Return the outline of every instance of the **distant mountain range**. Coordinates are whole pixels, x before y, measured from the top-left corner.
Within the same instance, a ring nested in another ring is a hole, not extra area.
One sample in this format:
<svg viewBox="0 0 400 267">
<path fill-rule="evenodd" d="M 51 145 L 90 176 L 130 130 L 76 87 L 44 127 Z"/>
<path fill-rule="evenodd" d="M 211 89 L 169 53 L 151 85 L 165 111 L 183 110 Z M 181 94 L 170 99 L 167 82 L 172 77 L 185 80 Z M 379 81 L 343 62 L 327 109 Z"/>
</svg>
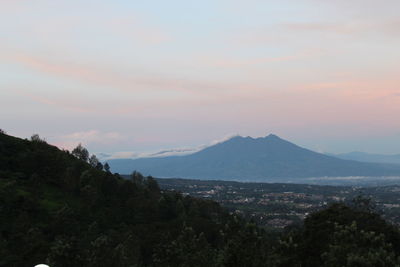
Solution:
<svg viewBox="0 0 400 267">
<path fill-rule="evenodd" d="M 255 138 L 237 136 L 189 155 L 132 159 L 116 159 L 107 161 L 113 171 L 122 174 L 129 174 L 136 170 L 146 175 L 152 175 L 156 177 L 171 177 L 205 179 L 217 179 L 251 181 L 265 181 L 273 179 L 286 178 L 331 177 L 362 176 L 391 176 L 400 175 L 400 166 L 386 164 L 368 163 L 340 159 L 308 150 L 282 139 L 275 135 L 270 135 L 265 137 Z"/>
<path fill-rule="evenodd" d="M 349 152 L 351 153 L 337 154 L 328 154 L 328 155 L 347 160 L 353 160 L 363 162 L 378 163 L 395 164 L 399 164 L 400 166 L 400 154 L 394 155 L 390 155 L 372 154 L 361 152 Z"/>
</svg>

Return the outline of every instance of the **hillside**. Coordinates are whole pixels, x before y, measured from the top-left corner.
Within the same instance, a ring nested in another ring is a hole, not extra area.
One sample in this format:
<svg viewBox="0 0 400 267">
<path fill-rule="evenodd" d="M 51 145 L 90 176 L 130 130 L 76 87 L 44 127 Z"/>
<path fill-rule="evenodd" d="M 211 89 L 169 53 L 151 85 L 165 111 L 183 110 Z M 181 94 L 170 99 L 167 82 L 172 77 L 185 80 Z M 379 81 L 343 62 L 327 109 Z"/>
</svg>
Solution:
<svg viewBox="0 0 400 267">
<path fill-rule="evenodd" d="M 77 158 L 67 151 L 62 151 L 48 144 L 36 136 L 31 140 L 24 140 L 0 133 L 0 222 L 0 266 L 34 266 L 40 263 L 46 263 L 52 266 L 108 266 L 210 266 L 217 261 L 216 256 L 223 252 L 224 257 L 217 257 L 222 264 L 241 253 L 248 254 L 249 250 L 258 251 L 259 261 L 265 260 L 265 243 L 260 242 L 247 246 L 242 240 L 256 240 L 262 237 L 261 231 L 253 227 L 250 232 L 242 220 L 227 213 L 215 202 L 196 199 L 172 192 L 161 193 L 154 179 L 136 173 L 127 180 L 102 169 L 102 166 L 93 167 L 84 160 Z M 236 245 L 230 248 L 227 243 Z"/>
<path fill-rule="evenodd" d="M 358 176 L 391 176 L 400 174 L 400 166 L 366 163 L 344 160 L 307 150 L 274 135 L 270 135 L 263 138 L 242 137 L 238 136 L 221 143 L 214 145 L 192 154 L 184 156 L 176 156 L 157 158 L 123 159 L 117 159 L 108 161 L 113 171 L 124 174 L 128 174 L 135 170 L 158 177 L 177 177 L 203 179 L 215 179 L 257 181 L 267 181 L 272 179 L 287 178 Z"/>
<path fill-rule="evenodd" d="M 400 154 L 390 155 L 373 154 L 361 152 L 352 152 L 348 153 L 338 154 L 333 154 L 331 155 L 341 159 L 358 161 L 363 162 L 377 163 L 392 164 L 396 164 L 400 165 Z"/>
</svg>

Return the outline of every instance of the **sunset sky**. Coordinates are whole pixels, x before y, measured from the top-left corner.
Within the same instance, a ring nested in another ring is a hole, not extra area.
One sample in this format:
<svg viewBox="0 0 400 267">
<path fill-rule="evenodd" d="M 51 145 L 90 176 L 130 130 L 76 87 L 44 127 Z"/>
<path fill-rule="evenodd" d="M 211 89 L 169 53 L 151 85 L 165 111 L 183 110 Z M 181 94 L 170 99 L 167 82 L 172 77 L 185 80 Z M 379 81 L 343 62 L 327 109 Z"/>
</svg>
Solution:
<svg viewBox="0 0 400 267">
<path fill-rule="evenodd" d="M 81 142 L 92 152 L 142 152 L 181 147 L 195 147 L 206 145 L 234 134 L 261 136 L 273 133 L 305 147 L 321 152 L 347 152 L 356 150 L 377 153 L 400 153 L 400 0 L 275 0 L 138 1 L 68 0 L 0 0 L 0 127 L 10 134 L 26 138 L 37 132 L 50 143 L 69 149 Z"/>
</svg>

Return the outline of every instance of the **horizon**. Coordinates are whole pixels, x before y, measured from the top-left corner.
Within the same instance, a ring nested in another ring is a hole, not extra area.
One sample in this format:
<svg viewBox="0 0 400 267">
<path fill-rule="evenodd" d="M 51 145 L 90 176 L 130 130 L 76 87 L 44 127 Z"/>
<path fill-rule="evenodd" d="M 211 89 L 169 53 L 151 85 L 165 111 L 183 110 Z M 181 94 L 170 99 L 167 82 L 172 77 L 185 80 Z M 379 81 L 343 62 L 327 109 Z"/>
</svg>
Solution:
<svg viewBox="0 0 400 267">
<path fill-rule="evenodd" d="M 226 142 L 237 137 L 243 138 L 244 139 L 249 138 L 253 140 L 267 138 L 272 137 L 276 137 L 281 140 L 289 142 L 295 145 L 305 149 L 310 150 L 314 152 L 331 156 L 337 156 L 351 154 L 357 154 L 359 153 L 369 155 L 396 156 L 400 155 L 400 154 L 386 154 L 372 153 L 360 151 L 353 151 L 338 153 L 334 153 L 327 151 L 317 151 L 312 149 L 295 143 L 280 136 L 273 133 L 262 136 L 248 136 L 237 134 L 227 136 L 218 140 L 214 140 L 206 144 L 200 144 L 196 146 L 176 147 L 163 148 L 161 149 L 150 151 L 123 151 L 107 152 L 103 152 L 89 151 L 93 154 L 96 155 L 98 159 L 105 163 L 107 160 L 120 159 L 127 159 L 150 158 L 162 157 L 177 156 L 183 156 L 193 154 L 201 151 L 209 147 Z M 74 147 L 69 148 L 57 147 L 60 149 L 65 149 L 71 151 Z M 1 129 L 5 134 L 10 135 L 9 133 Z M 47 139 L 39 135 L 44 140 L 48 143 Z M 27 139 L 30 137 L 20 137 L 19 138 Z M 56 144 L 49 144 L 57 146 Z M 77 143 L 78 145 L 83 143 Z"/>
<path fill-rule="evenodd" d="M 332 153 L 328 151 L 316 151 L 310 148 L 305 147 L 297 144 L 289 140 L 285 139 L 278 135 L 272 133 L 264 136 L 257 136 L 255 137 L 236 134 L 219 140 L 215 140 L 207 144 L 201 144 L 196 146 L 190 147 L 184 147 L 166 148 L 158 150 L 152 151 L 144 151 L 140 152 L 130 151 L 121 151 L 117 152 L 105 153 L 101 152 L 95 153 L 98 157 L 104 161 L 112 159 L 130 159 L 145 158 L 160 157 L 179 156 L 183 156 L 195 153 L 203 150 L 207 148 L 218 144 L 223 143 L 237 137 L 244 138 L 249 138 L 253 140 L 267 138 L 272 136 L 291 143 L 303 148 L 319 153 L 332 156 L 336 156 L 357 153 L 373 155 L 385 155 L 389 156 L 394 155 L 400 155 L 400 154 L 385 154 L 371 153 L 360 151 L 352 151 L 340 153 Z"/>
<path fill-rule="evenodd" d="M 317 152 L 338 154 L 356 151 L 378 154 L 400 154 L 400 125 L 397 118 L 400 111 L 399 47 L 400 43 L 398 12 L 400 1 L 327 1 L 304 0 L 264 1 L 159 1 L 142 3 L 125 1 L 57 1 L 43 0 L 38 2 L 18 1 L 5 1 L 0 12 L 1 27 L 3 34 L 0 44 L 0 66 L 3 78 L 0 82 L 0 127 L 10 134 L 25 138 L 37 133 L 50 143 L 62 148 L 71 149 L 80 143 L 95 153 L 120 153 L 124 151 L 142 153 L 178 148 L 192 148 L 207 145 L 235 133 L 246 136 L 262 136 L 267 132 L 272 132 L 300 146 Z"/>
</svg>

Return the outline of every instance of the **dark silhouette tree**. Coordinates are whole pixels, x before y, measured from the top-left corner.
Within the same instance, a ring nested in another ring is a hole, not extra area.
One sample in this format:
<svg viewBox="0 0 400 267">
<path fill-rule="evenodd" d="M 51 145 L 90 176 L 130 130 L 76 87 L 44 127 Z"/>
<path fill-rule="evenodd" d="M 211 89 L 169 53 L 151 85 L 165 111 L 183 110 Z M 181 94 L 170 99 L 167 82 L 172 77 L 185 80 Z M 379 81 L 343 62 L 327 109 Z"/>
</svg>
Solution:
<svg viewBox="0 0 400 267">
<path fill-rule="evenodd" d="M 152 192 L 159 192 L 160 190 L 159 186 L 157 182 L 153 177 L 149 176 L 148 178 L 147 176 L 146 182 L 147 188 Z"/>
<path fill-rule="evenodd" d="M 109 173 L 110 171 L 110 167 L 108 163 L 106 162 L 104 165 L 104 170 Z"/>
<path fill-rule="evenodd" d="M 100 162 L 99 161 L 95 155 L 91 155 L 93 156 L 90 156 L 89 161 L 89 163 L 91 166 L 96 168 Z"/>
<path fill-rule="evenodd" d="M 140 185 L 140 186 L 144 184 L 145 180 L 144 176 L 139 172 L 135 171 L 134 170 L 131 176 L 131 180 L 134 184 L 139 185 Z"/>
<path fill-rule="evenodd" d="M 98 162 L 96 166 L 96 169 L 100 170 L 104 170 L 102 169 L 104 168 L 102 163 L 100 162 Z"/>
<path fill-rule="evenodd" d="M 215 265 L 216 252 L 211 248 L 204 235 L 204 232 L 197 235 L 193 229 L 184 225 L 179 235 L 176 239 L 163 246 L 157 247 L 153 256 L 156 266 L 180 266 L 184 267 L 197 266 L 201 267 L 202 266 L 206 267 Z"/>
<path fill-rule="evenodd" d="M 384 235 L 373 232 L 374 231 L 369 232 L 358 229 L 356 221 L 349 225 L 344 225 L 335 224 L 335 231 L 333 235 L 333 242 L 329 245 L 329 250 L 322 255 L 324 262 L 324 266 L 328 267 L 343 266 L 356 266 L 375 267 L 396 266 L 400 266 L 400 259 L 396 257 L 391 244 L 386 241 Z"/>
<path fill-rule="evenodd" d="M 34 142 L 45 142 L 45 139 L 41 138 L 38 134 L 33 134 L 31 137 L 31 141 Z"/>
<path fill-rule="evenodd" d="M 71 151 L 72 155 L 81 160 L 87 162 L 89 158 L 89 153 L 87 149 L 85 148 L 80 144 L 79 145 Z"/>
<path fill-rule="evenodd" d="M 361 194 L 352 199 L 350 206 L 357 210 L 361 211 L 370 212 L 376 212 L 376 204 L 371 198 L 366 196 L 362 194 Z"/>
</svg>

